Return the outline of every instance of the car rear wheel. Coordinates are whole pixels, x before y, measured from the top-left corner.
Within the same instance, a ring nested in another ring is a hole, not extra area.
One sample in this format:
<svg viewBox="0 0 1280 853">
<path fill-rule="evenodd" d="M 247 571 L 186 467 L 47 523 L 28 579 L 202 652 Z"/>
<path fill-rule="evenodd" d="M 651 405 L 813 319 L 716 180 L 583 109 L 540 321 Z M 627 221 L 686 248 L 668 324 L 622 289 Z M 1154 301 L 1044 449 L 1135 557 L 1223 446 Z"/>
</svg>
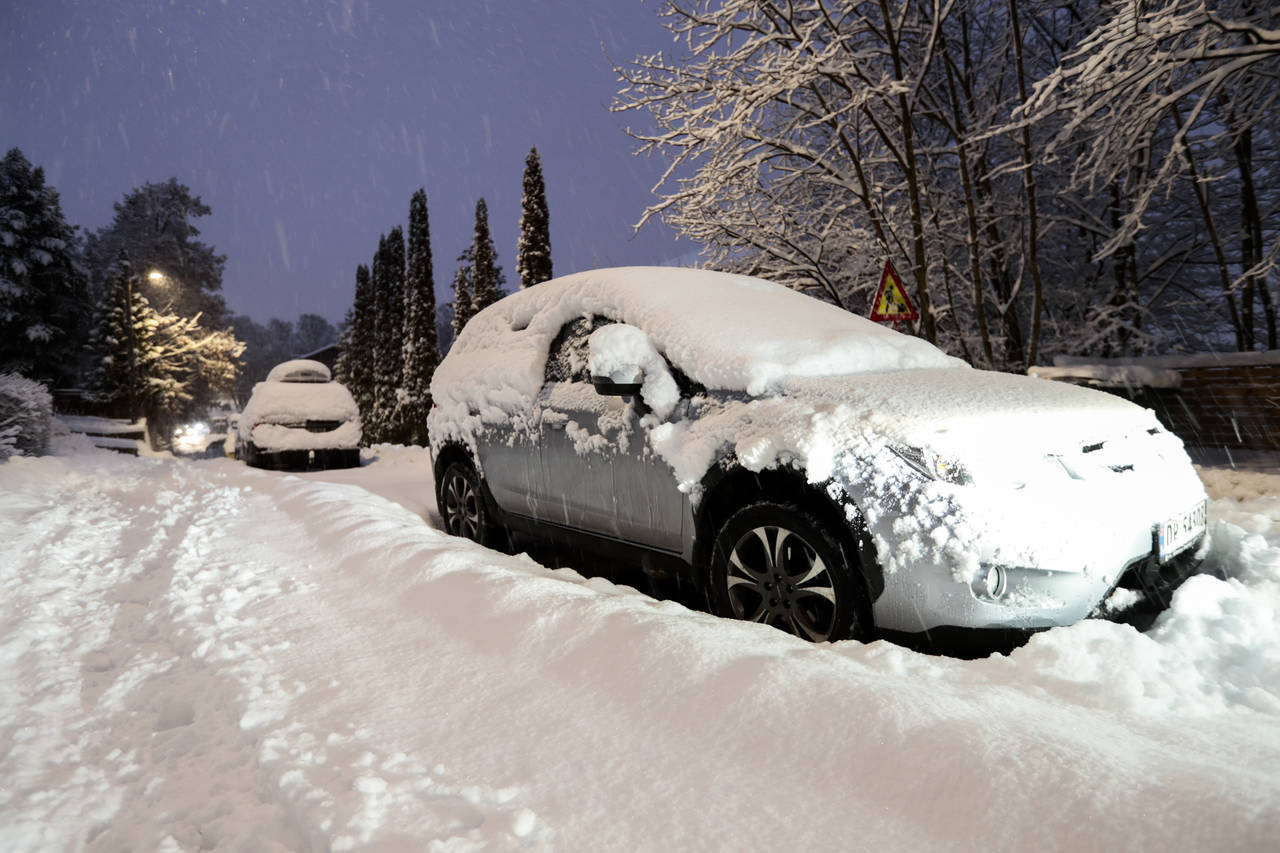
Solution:
<svg viewBox="0 0 1280 853">
<path fill-rule="evenodd" d="M 489 516 L 482 494 L 478 475 L 469 463 L 455 462 L 448 467 L 438 487 L 437 503 L 447 534 L 468 538 L 487 546 L 494 539 L 495 527 Z"/>
<path fill-rule="evenodd" d="M 830 535 L 815 516 L 794 504 L 758 502 L 736 512 L 723 525 L 713 547 L 710 569 L 710 593 L 713 610 L 720 616 L 765 623 L 815 642 L 869 637 L 872 625 L 869 602 L 862 579 L 850 568 L 857 554 Z"/>
</svg>

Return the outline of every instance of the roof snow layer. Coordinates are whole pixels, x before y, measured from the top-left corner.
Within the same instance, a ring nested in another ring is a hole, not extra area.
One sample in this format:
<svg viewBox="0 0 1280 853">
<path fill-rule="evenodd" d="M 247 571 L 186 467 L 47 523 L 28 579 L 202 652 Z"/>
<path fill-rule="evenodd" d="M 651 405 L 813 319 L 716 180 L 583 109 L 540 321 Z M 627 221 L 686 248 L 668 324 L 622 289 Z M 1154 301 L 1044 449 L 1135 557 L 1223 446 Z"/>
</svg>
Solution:
<svg viewBox="0 0 1280 853">
<path fill-rule="evenodd" d="M 541 369 L 552 340 L 566 322 L 580 316 L 600 315 L 644 329 L 660 352 L 693 380 L 711 388 L 762 396 L 778 391 L 786 380 L 918 368 L 967 368 L 966 363 L 944 354 L 925 341 L 893 331 L 827 303 L 762 279 L 705 270 L 658 267 L 624 267 L 576 273 L 518 292 L 485 309 L 469 322 L 438 372 L 433 392 L 438 403 L 449 388 L 474 388 L 478 383 L 494 390 L 490 402 L 507 411 L 518 400 L 531 400 L 542 383 Z"/>
</svg>

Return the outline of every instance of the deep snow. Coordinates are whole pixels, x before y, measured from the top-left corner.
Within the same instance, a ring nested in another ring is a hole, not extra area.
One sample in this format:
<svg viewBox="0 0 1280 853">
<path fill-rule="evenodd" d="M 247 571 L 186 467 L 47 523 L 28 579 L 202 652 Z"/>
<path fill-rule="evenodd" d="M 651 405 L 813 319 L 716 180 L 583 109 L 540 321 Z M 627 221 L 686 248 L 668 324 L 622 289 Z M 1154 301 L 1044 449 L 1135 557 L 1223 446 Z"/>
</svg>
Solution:
<svg viewBox="0 0 1280 853">
<path fill-rule="evenodd" d="M 608 583 L 492 552 L 437 531 L 428 460 L 419 449 L 379 448 L 360 469 L 293 476 L 251 470 L 229 460 L 131 459 L 64 441 L 57 456 L 0 463 L 0 850 L 348 850 L 995 849 L 1274 850 L 1280 817 L 1280 475 L 1205 469 L 1214 545 L 1209 559 L 1229 578 L 1193 577 L 1149 633 L 1097 620 L 1041 634 L 1010 656 L 968 662 L 925 656 L 885 643 L 813 646 L 763 626 L 724 621 Z"/>
</svg>

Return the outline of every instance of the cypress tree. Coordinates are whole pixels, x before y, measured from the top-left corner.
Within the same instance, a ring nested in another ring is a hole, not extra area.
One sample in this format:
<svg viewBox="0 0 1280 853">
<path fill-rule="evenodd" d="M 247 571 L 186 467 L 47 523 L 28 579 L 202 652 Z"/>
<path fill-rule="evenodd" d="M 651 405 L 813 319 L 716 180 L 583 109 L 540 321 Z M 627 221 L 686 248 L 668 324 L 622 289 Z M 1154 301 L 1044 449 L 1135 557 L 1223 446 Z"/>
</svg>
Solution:
<svg viewBox="0 0 1280 853">
<path fill-rule="evenodd" d="M 472 302 L 472 314 L 477 313 L 500 298 L 504 278 L 501 268 L 497 263 L 497 255 L 489 230 L 486 200 L 480 197 L 476 206 L 473 242 L 469 251 L 469 266 Z"/>
<path fill-rule="evenodd" d="M 553 278 L 549 226 L 549 214 L 541 165 L 537 149 L 533 146 L 526 158 L 523 180 L 522 211 L 520 222 L 520 234 L 517 247 L 517 271 L 523 289 Z"/>
<path fill-rule="evenodd" d="M 460 263 L 452 285 L 454 291 L 452 328 L 454 342 L 456 342 L 460 333 L 473 313 L 473 304 L 470 289 L 470 269 L 465 260 L 467 252 L 460 257 Z"/>
<path fill-rule="evenodd" d="M 381 234 L 371 264 L 370 284 L 373 308 L 369 354 L 369 386 L 370 404 L 367 422 L 368 439 L 371 444 L 382 442 L 385 419 L 379 385 L 379 358 L 380 352 L 379 341 L 386 332 L 385 314 L 386 292 L 386 234 Z"/>
<path fill-rule="evenodd" d="M 405 243 L 402 229 L 397 224 L 389 233 L 382 244 L 381 285 L 377 292 L 377 329 L 374 354 L 376 406 L 379 419 L 379 441 L 401 444 L 405 439 L 399 408 L 404 374 L 403 348 L 405 289 Z"/>
<path fill-rule="evenodd" d="M 365 443 L 370 443 L 373 434 L 370 428 L 370 419 L 373 407 L 372 369 L 375 313 L 374 308 L 374 296 L 369 266 L 359 265 L 356 271 L 356 285 L 354 302 L 346 317 L 345 328 L 340 342 L 341 350 L 336 367 L 337 378 L 350 390 L 361 412 Z"/>
<path fill-rule="evenodd" d="M 426 190 L 420 188 L 411 198 L 408 229 L 408 252 L 405 291 L 403 344 L 402 351 L 404 370 L 402 411 L 407 441 L 424 447 L 428 442 L 426 418 L 431 406 L 430 381 L 440 357 L 435 325 L 435 302 Z"/>
</svg>

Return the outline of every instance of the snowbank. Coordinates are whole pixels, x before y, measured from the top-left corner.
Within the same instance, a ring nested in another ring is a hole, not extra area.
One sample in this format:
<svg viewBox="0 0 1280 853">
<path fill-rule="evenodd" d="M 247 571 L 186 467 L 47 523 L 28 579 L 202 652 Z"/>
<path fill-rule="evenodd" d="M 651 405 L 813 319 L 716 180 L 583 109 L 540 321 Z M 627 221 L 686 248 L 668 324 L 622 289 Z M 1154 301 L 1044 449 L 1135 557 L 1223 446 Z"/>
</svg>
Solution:
<svg viewBox="0 0 1280 853">
<path fill-rule="evenodd" d="M 231 462 L 138 460 L 91 451 L 0 464 L 0 540 L 15 544 L 0 562 L 0 727 L 0 848 L 16 851 L 63 849 L 254 850 L 352 849 L 621 850 L 807 848 L 940 849 L 1269 849 L 1280 832 L 1280 538 L 1280 479 L 1211 479 L 1215 563 L 1229 579 L 1195 578 L 1150 633 L 1095 621 L 1041 634 L 1011 656 L 969 662 L 927 657 L 884 643 L 813 646 L 766 627 L 720 620 L 610 584 L 447 537 L 405 508 L 355 486 L 314 481 L 327 475 L 419 501 L 431 493 L 430 468 L 422 451 L 378 448 L 360 469 L 301 478 L 251 470 Z"/>
</svg>

